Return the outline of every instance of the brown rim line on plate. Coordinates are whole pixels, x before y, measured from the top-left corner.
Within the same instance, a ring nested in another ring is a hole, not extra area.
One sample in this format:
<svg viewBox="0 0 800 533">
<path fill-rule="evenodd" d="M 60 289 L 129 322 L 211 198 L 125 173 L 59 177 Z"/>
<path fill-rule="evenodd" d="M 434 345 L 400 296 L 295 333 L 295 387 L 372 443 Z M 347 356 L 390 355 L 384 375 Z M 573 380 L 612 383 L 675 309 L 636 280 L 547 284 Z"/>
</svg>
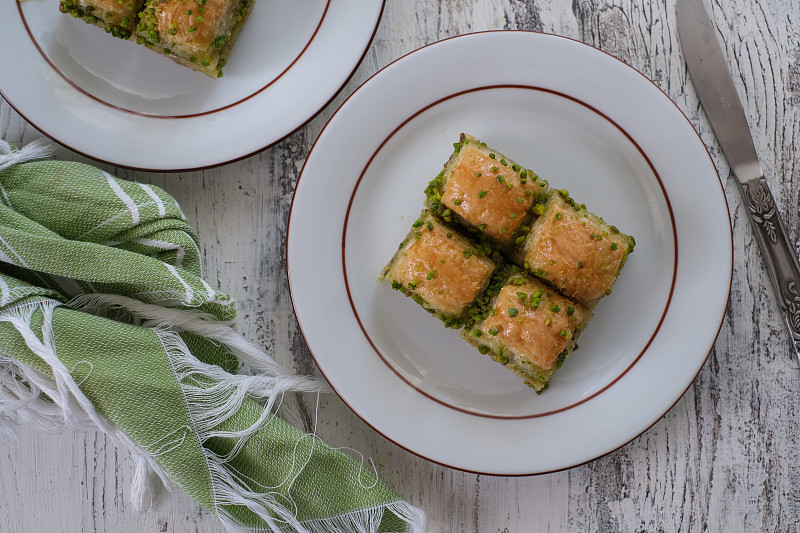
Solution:
<svg viewBox="0 0 800 533">
<path fill-rule="evenodd" d="M 76 148 L 56 137 L 33 121 L 0 90 L 0 94 L 10 107 L 29 124 L 55 142 L 80 155 L 104 164 L 138 171 L 175 173 L 196 171 L 214 168 L 244 160 L 283 141 L 301 129 L 323 111 L 336 97 L 350 81 L 366 55 L 377 33 L 385 8 L 386 0 L 382 0 L 372 31 L 361 54 L 339 87 L 332 91 L 328 99 L 292 130 L 263 146 L 244 154 L 211 164 L 165 169 L 123 164 L 90 154 Z M 313 34 L 300 53 L 284 71 L 260 89 L 236 102 L 217 109 L 195 114 L 171 116 L 141 113 L 116 106 L 99 99 L 83 90 L 65 76 L 49 59 L 33 36 L 24 15 L 21 2 L 17 2 L 18 12 L 27 34 L 33 45 L 48 65 L 56 74 L 77 91 L 96 102 L 115 110 L 147 118 L 164 119 L 179 119 L 194 118 L 229 109 L 248 100 L 261 93 L 275 83 L 291 69 L 309 48 L 320 30 L 327 15 L 331 0 L 326 0 L 325 9 Z"/>
<path fill-rule="evenodd" d="M 587 103 L 566 94 L 545 88 L 523 85 L 491 85 L 469 89 L 446 96 L 422 108 L 403 121 L 381 142 L 360 173 L 349 199 L 342 231 L 342 265 L 345 286 L 352 312 L 363 334 L 374 351 L 392 372 L 410 387 L 427 398 L 449 408 L 470 415 L 505 420 L 517 420 L 543 417 L 565 411 L 591 400 L 604 392 L 618 382 L 641 358 L 647 350 L 660 329 L 671 303 L 677 274 L 678 256 L 677 232 L 671 202 L 660 177 L 650 159 L 635 140 L 618 124 L 606 115 Z M 644 347 L 634 361 L 604 387 L 583 399 L 563 407 L 542 413 L 527 415 L 504 416 L 477 412 L 450 404 L 424 391 L 401 373 L 377 347 L 364 326 L 356 308 L 350 289 L 346 263 L 346 240 L 348 224 L 353 201 L 364 176 L 375 158 L 396 133 L 416 117 L 442 103 L 465 94 L 494 89 L 520 89 L 544 92 L 565 99 L 582 106 L 601 117 L 620 131 L 637 150 L 647 163 L 657 180 L 669 213 L 671 225 L 674 251 L 672 274 L 667 301 L 656 326 Z"/>
<path fill-rule="evenodd" d="M 672 403 L 665 408 L 660 414 L 652 419 L 651 423 L 637 430 L 636 434 L 626 438 L 625 440 L 601 453 L 583 460 L 576 460 L 569 464 L 555 468 L 524 472 L 501 473 L 451 464 L 443 460 L 438 460 L 399 442 L 376 427 L 374 423 L 364 418 L 339 390 L 335 384 L 330 384 L 339 397 L 350 409 L 355 414 L 365 423 L 383 437 L 399 447 L 412 454 L 439 465 L 474 474 L 504 477 L 522 477 L 549 474 L 571 469 L 588 463 L 617 451 L 643 434 L 651 428 L 671 410 L 685 394 L 691 386 L 702 368 L 705 364 L 712 350 L 721 330 L 725 316 L 725 311 L 732 287 L 732 275 L 727 282 L 727 295 L 724 306 L 720 315 L 720 321 L 714 334 L 713 340 L 694 374 Z M 689 126 L 700 146 L 702 146 L 710 166 L 713 170 L 721 192 L 721 196 L 727 212 L 729 212 L 729 206 L 724 191 L 724 187 L 708 150 L 689 120 L 679 107 L 651 80 L 638 71 L 631 68 L 635 72 L 651 86 L 658 90 L 674 107 L 678 112 L 683 122 Z M 670 207 L 670 212 L 675 250 L 672 279 L 669 298 L 671 302 L 676 281 L 677 259 L 678 250 L 675 223 L 671 205 L 665 193 L 663 184 L 659 177 L 659 184 L 664 192 L 666 201 Z M 298 178 L 298 186 L 301 178 L 305 175 L 306 167 L 319 141 L 324 135 L 327 128 L 357 91 L 356 91 L 345 100 L 340 108 L 336 111 L 318 137 L 311 149 Z M 362 87 L 388 67 L 423 49 L 436 45 L 444 41 L 449 41 L 463 36 L 451 37 L 435 43 L 430 44 L 406 54 L 395 60 L 365 82 Z M 289 258 L 289 247 L 287 246 L 286 255 L 287 275 L 289 279 L 290 295 L 295 314 L 297 314 L 297 306 L 296 297 L 292 289 L 292 279 Z M 542 34 L 587 46 L 598 52 L 629 68 L 630 67 L 615 57 L 603 51 L 571 38 L 547 34 Z M 331 383 L 325 371 L 319 364 L 319 360 L 308 344 L 308 336 L 303 327 L 302 323 L 298 320 L 298 325 L 309 349 L 323 375 Z M 425 397 L 433 400 L 440 404 L 468 414 L 480 416 L 482 415 L 457 408 L 432 398 L 412 385 L 412 387 Z M 394 374 L 399 376 L 404 383 L 408 384 L 408 381 L 398 374 L 396 370 L 389 364 L 375 347 L 371 340 L 367 337 L 372 348 L 381 358 L 386 366 L 390 368 Z M 733 247 L 732 223 L 728 215 L 728 239 L 731 252 Z M 293 197 L 287 229 L 288 235 L 291 226 L 295 197 Z M 379 146 L 357 180 L 360 181 L 375 155 L 381 151 Z M 342 252 L 342 265 L 345 270 L 344 257 L 345 250 L 344 235 L 346 227 L 346 222 L 343 229 Z M 382 142 L 381 147 L 401 128 L 401 124 Z M 502 33 L 507 30 L 493 30 L 491 31 L 476 32 L 471 34 Z M 347 217 L 349 217 L 350 207 L 353 201 L 353 195 L 351 195 L 347 210 Z M 732 274 L 733 268 L 733 254 L 731 253 L 729 271 Z M 514 33 L 541 34 L 539 32 L 518 31 Z M 624 130 L 620 130 L 629 140 L 634 141 Z M 666 308 L 658 325 L 659 329 L 666 313 Z M 429 104 L 426 108 L 436 105 L 439 101 Z M 650 159 L 645 156 L 647 163 L 652 167 Z M 359 319 L 358 323 L 363 332 L 364 328 Z M 637 149 L 641 150 L 638 143 L 633 142 Z M 655 331 L 648 344 L 648 346 L 655 336 Z M 584 105 L 581 101 L 575 100 L 579 104 Z M 350 296 L 349 287 L 346 293 Z M 351 308 L 353 304 L 351 297 L 350 302 Z M 626 372 L 634 365 L 630 365 Z M 606 116 L 601 113 L 599 114 L 605 118 Z M 612 122 L 615 126 L 619 127 L 616 123 Z M 637 360 L 641 359 L 641 353 Z M 344 282 L 347 283 L 346 275 Z M 424 109 L 414 115 L 421 113 Z M 592 111 L 597 111 L 590 107 Z M 411 120 L 413 116 L 406 121 Z"/>
<path fill-rule="evenodd" d="M 323 23 L 328 12 L 331 0 L 326 0 L 325 8 L 315 29 L 309 40 L 303 47 L 301 51 L 282 72 L 263 86 L 252 93 L 234 102 L 217 108 L 202 112 L 182 115 L 166 115 L 150 113 L 145 113 L 126 108 L 109 103 L 88 92 L 74 82 L 55 65 L 41 47 L 31 31 L 22 9 L 22 2 L 17 2 L 19 16 L 31 41 L 45 62 L 67 83 L 77 91 L 100 104 L 119 111 L 149 118 L 162 119 L 182 119 L 198 117 L 213 114 L 233 107 L 246 101 L 267 89 L 277 81 L 292 68 L 303 55 L 312 43 Z"/>
</svg>

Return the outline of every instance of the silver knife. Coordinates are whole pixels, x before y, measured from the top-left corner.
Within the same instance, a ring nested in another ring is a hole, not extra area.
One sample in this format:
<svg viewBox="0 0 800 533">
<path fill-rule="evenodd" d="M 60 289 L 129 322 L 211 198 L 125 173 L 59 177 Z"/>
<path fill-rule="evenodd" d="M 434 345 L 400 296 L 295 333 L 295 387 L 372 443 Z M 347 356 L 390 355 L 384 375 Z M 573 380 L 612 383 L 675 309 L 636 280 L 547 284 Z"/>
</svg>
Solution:
<svg viewBox="0 0 800 533">
<path fill-rule="evenodd" d="M 771 281 L 792 337 L 796 356 L 800 359 L 800 266 L 762 171 L 743 109 L 729 71 L 713 25 L 701 0 L 677 0 L 677 23 L 679 38 L 689 71 L 701 103 L 740 187 L 759 244 L 765 260 Z"/>
</svg>

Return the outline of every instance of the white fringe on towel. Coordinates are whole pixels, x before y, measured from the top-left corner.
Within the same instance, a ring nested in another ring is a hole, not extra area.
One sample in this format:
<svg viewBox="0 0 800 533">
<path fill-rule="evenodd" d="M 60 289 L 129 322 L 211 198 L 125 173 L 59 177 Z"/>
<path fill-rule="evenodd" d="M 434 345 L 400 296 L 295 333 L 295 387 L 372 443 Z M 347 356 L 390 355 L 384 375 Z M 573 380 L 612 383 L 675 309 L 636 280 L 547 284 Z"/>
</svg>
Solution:
<svg viewBox="0 0 800 533">
<path fill-rule="evenodd" d="M 172 489 L 168 478 L 156 460 L 125 433 L 103 416 L 96 412 L 92 403 L 82 392 L 67 368 L 56 356 L 52 334 L 52 312 L 60 303 L 54 300 L 46 300 L 37 302 L 13 306 L 0 311 L 0 322 L 10 323 L 20 334 L 30 349 L 50 366 L 54 379 L 0 352 L 0 417 L 4 431 L 13 434 L 13 426 L 8 422 L 31 423 L 37 428 L 46 429 L 65 426 L 75 429 L 100 431 L 107 435 L 117 446 L 131 451 L 138 464 L 132 487 L 133 508 L 141 509 L 146 492 L 147 471 L 155 472 L 167 488 Z M 38 309 L 44 314 L 44 321 L 41 332 L 42 342 L 33 330 L 31 324 L 33 315 Z M 41 394 L 45 394 L 53 403 L 43 400 Z"/>
<path fill-rule="evenodd" d="M 16 164 L 33 160 L 46 158 L 50 156 L 55 152 L 55 148 L 53 144 L 43 139 L 38 139 L 29 143 L 20 150 L 12 150 L 11 145 L 5 141 L 0 140 L 0 170 L 2 170 Z"/>
<path fill-rule="evenodd" d="M 234 330 L 231 323 L 218 321 L 212 316 L 197 310 L 175 309 L 147 303 L 129 297 L 113 294 L 85 294 L 75 298 L 67 304 L 70 308 L 95 315 L 118 320 L 140 326 L 177 332 L 189 332 L 226 346 L 239 361 L 265 377 L 277 380 L 276 390 L 284 391 L 318 393 L 331 391 L 330 387 L 324 379 L 290 374 L 274 359 Z M 302 428 L 304 423 L 297 398 L 293 395 L 286 395 L 278 408 L 277 413 L 288 422 Z M 224 375 L 235 378 L 244 376 L 232 376 Z"/>
<path fill-rule="evenodd" d="M 184 431 L 193 431 L 203 442 L 214 437 L 237 438 L 238 442 L 227 456 L 220 456 L 204 447 L 204 454 L 211 478 L 217 515 L 229 532 L 255 533 L 226 511 L 225 506 L 244 506 L 264 520 L 268 527 L 258 531 L 311 533 L 376 532 L 385 512 L 391 512 L 407 523 L 410 532 L 421 533 L 425 531 L 425 516 L 422 511 L 402 501 L 331 518 L 299 522 L 294 514 L 291 501 L 282 501 L 275 487 L 259 487 L 255 492 L 224 464 L 237 454 L 250 436 L 270 422 L 275 413 L 290 422 L 300 420 L 296 405 L 286 401 L 295 397 L 287 392 L 319 392 L 329 390 L 323 379 L 289 375 L 269 356 L 235 332 L 230 326 L 196 310 L 167 309 L 121 296 L 92 294 L 79 297 L 69 303 L 69 307 L 97 315 L 117 318 L 152 329 L 160 340 L 183 391 L 193 427 L 184 428 L 160 442 L 158 449 L 144 450 L 109 421 L 97 413 L 67 369 L 56 356 L 52 338 L 52 313 L 57 301 L 11 307 L 0 312 L 0 321 L 9 322 L 19 331 L 32 351 L 50 365 L 55 381 L 0 353 L 0 420 L 12 416 L 36 421 L 39 426 L 66 424 L 73 428 L 101 430 L 119 446 L 130 449 L 137 461 L 132 489 L 134 504 L 140 507 L 148 488 L 148 470 L 154 471 L 169 488 L 169 481 L 155 459 L 179 443 Z M 205 364 L 195 358 L 178 333 L 184 331 L 194 333 L 225 345 L 242 360 L 262 373 L 251 376 L 229 374 L 217 366 Z M 247 397 L 258 400 L 265 408 L 260 418 L 250 427 L 233 433 L 213 429 L 237 413 Z M 31 317 L 38 308 L 44 313 L 41 342 L 31 327 Z M 299 465 L 310 461 L 310 453 L 293 458 Z M 279 486 L 285 489 L 295 481 L 286 478 Z M 53 399 L 54 405 L 42 400 L 41 392 Z M 206 380 L 212 380 L 217 383 L 209 388 Z M 318 441 L 313 433 L 306 437 Z"/>
</svg>

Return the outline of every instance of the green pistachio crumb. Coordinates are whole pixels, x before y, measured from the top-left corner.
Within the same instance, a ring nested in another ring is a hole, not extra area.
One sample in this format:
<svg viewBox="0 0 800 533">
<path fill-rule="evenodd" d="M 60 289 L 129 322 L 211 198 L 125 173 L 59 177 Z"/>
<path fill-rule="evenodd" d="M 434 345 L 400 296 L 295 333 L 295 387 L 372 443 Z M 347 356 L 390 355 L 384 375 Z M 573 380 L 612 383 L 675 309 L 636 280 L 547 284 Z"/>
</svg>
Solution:
<svg viewBox="0 0 800 533">
<path fill-rule="evenodd" d="M 487 191 L 483 190 L 485 191 L 481 191 L 478 193 L 478 197 L 481 198 L 485 197 L 487 195 Z"/>
<path fill-rule="evenodd" d="M 508 314 L 510 317 L 514 317 L 518 315 L 519 312 L 518 309 L 511 307 L 509 307 L 508 310 Z"/>
<path fill-rule="evenodd" d="M 221 35 L 214 39 L 212 46 L 215 50 L 219 50 L 223 48 L 223 47 L 229 38 L 225 35 Z"/>
<path fill-rule="evenodd" d="M 616 251 L 618 248 L 618 247 L 617 243 L 612 243 L 610 247 L 610 248 L 612 251 Z"/>
<path fill-rule="evenodd" d="M 573 315 L 575 310 L 574 306 L 570 304 L 567 308 L 567 314 L 568 316 L 572 316 Z"/>
</svg>

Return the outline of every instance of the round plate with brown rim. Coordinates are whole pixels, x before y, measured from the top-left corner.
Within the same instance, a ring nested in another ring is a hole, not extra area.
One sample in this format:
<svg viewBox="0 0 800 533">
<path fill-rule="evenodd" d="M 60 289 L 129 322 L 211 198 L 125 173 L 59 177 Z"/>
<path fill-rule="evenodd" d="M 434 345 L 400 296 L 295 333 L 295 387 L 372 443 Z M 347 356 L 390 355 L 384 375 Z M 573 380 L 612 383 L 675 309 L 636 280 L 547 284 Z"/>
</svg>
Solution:
<svg viewBox="0 0 800 533">
<path fill-rule="evenodd" d="M 109 36 L 103 30 L 59 12 L 57 1 L 45 0 L 0 2 L 0 44 L 7 53 L 0 56 L 0 93 L 29 122 L 55 140 L 77 152 L 114 165 L 147 170 L 186 170 L 210 167 L 243 158 L 281 140 L 308 121 L 334 97 L 357 67 L 374 35 L 384 4 L 384 0 L 296 0 L 292 2 L 256 2 L 233 48 L 222 78 L 214 79 L 180 65 L 139 45 Z"/>
<path fill-rule="evenodd" d="M 383 69 L 354 93 L 330 120 L 310 153 L 298 183 L 291 211 L 287 250 L 289 282 L 296 314 L 311 352 L 327 380 L 354 412 L 381 434 L 415 454 L 457 469 L 496 475 L 530 475 L 572 467 L 606 454 L 638 436 L 668 411 L 695 379 L 717 337 L 729 297 L 732 269 L 731 225 L 723 187 L 706 149 L 687 119 L 668 97 L 640 73 L 601 51 L 567 38 L 526 32 L 485 32 L 448 39 L 411 53 Z M 548 390 L 538 396 L 517 377 L 473 348 L 408 298 L 377 278 L 423 207 L 425 185 L 441 170 L 461 132 L 470 133 L 543 177 L 634 238 L 637 243 L 610 295 L 600 301 L 575 353 L 554 376 Z"/>
</svg>

